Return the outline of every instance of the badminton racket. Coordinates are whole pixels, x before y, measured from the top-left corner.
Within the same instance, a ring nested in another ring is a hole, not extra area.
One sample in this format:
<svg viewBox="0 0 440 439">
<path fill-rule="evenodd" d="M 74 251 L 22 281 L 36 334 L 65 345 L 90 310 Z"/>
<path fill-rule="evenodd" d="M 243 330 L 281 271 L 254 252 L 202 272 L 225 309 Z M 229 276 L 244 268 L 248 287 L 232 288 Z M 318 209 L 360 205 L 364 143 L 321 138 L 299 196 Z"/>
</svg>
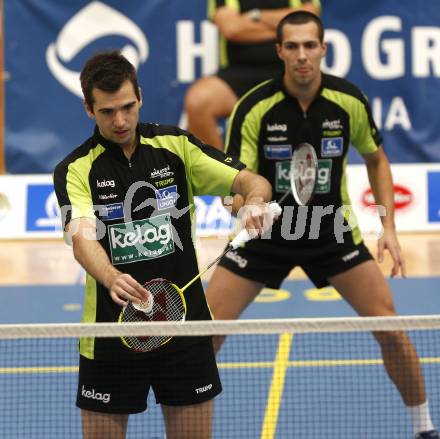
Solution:
<svg viewBox="0 0 440 439">
<path fill-rule="evenodd" d="M 312 199 L 317 180 L 318 168 L 318 161 L 315 150 L 309 143 L 301 143 L 293 152 L 290 165 L 290 189 L 282 196 L 278 202 L 278 204 L 282 204 L 289 194 L 292 194 L 297 204 L 301 206 L 307 205 Z"/>
<path fill-rule="evenodd" d="M 185 285 L 180 288 L 169 280 L 161 278 L 151 280 L 144 284 L 144 288 L 149 292 L 147 300 L 138 303 L 134 303 L 130 301 L 122 310 L 118 319 L 120 323 L 131 322 L 156 322 L 165 321 L 182 322 L 185 320 L 187 308 L 184 292 L 188 288 L 214 265 L 225 255 L 230 251 L 236 249 L 246 242 L 252 239 L 247 230 L 243 229 L 237 235 L 228 245 L 223 252 Z M 173 337 L 165 336 L 125 336 L 121 338 L 124 345 L 137 352 L 148 352 L 158 348 L 168 342 Z M 276 203 L 269 203 L 269 213 L 274 217 L 281 215 L 281 207 Z"/>
</svg>

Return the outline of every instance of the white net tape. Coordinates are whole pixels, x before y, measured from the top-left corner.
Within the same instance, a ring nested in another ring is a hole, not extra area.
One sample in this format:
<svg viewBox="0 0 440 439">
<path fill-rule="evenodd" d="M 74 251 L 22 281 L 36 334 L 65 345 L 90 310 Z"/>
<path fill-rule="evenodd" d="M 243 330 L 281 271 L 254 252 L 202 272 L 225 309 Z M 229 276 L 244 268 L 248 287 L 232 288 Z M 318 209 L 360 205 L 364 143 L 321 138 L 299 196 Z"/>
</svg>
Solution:
<svg viewBox="0 0 440 439">
<path fill-rule="evenodd" d="M 240 320 L 224 321 L 151 322 L 133 323 L 74 323 L 52 324 L 10 324 L 0 325 L 0 338 L 7 339 L 42 338 L 98 337 L 135 336 L 156 336 L 160 335 L 177 336 L 190 336 L 244 334 L 314 333 L 382 331 L 395 330 L 417 330 L 440 329 L 440 315 L 423 315 L 421 316 L 370 317 L 316 318 Z"/>
</svg>

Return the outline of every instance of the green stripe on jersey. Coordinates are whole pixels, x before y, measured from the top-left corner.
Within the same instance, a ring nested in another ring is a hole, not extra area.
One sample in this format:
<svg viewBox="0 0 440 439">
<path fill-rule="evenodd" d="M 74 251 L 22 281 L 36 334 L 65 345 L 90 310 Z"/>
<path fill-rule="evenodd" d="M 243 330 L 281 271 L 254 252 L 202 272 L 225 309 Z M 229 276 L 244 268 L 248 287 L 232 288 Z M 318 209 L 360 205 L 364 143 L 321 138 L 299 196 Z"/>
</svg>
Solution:
<svg viewBox="0 0 440 439">
<path fill-rule="evenodd" d="M 214 0 L 208 0 L 207 10 L 207 14 L 209 19 L 212 20 L 216 9 L 216 1 Z"/>
<path fill-rule="evenodd" d="M 341 198 L 342 206 L 347 206 L 342 212 L 345 219 L 348 223 L 350 225 L 352 237 L 355 244 L 360 244 L 362 240 L 361 232 L 359 228 L 357 219 L 355 214 L 351 206 L 352 206 L 348 191 L 347 184 L 347 176 L 346 169 L 348 158 L 348 154 L 344 159 L 342 167 L 341 186 Z"/>
<path fill-rule="evenodd" d="M 86 274 L 85 299 L 85 303 L 82 318 L 82 323 L 96 323 L 97 296 L 97 289 L 96 280 L 87 273 Z M 80 337 L 80 354 L 84 356 L 89 359 L 94 359 L 94 353 L 95 337 Z"/>
<path fill-rule="evenodd" d="M 324 88 L 322 92 L 322 96 L 336 104 L 349 114 L 350 120 L 350 140 L 353 146 L 357 149 L 360 154 L 367 154 L 375 152 L 378 148 L 373 137 L 372 128 L 370 125 L 367 112 L 364 103 L 357 98 L 349 94 L 326 88 Z"/>
<path fill-rule="evenodd" d="M 273 80 L 271 79 L 270 79 L 258 84 L 246 92 L 238 101 L 235 105 L 229 117 L 227 127 L 225 139 L 225 152 L 227 152 L 227 150 L 231 133 L 231 129 L 232 123 L 230 123 L 234 118 L 237 110 L 243 100 L 250 94 L 260 87 L 264 86 L 264 85 L 269 82 Z"/>
<path fill-rule="evenodd" d="M 227 41 L 221 33 L 219 35 L 219 63 L 220 67 L 224 68 L 229 65 L 228 53 L 227 48 Z M 225 0 L 225 6 L 234 10 L 240 14 L 240 5 L 238 0 Z M 212 21 L 216 8 L 215 0 L 210 0 L 208 7 L 208 16 Z"/>
<path fill-rule="evenodd" d="M 164 135 L 150 138 L 140 137 L 141 143 L 156 148 L 163 148 L 168 150 L 179 157 L 185 165 L 185 169 L 188 194 L 188 203 L 191 207 L 190 212 L 191 221 L 193 221 L 195 207 L 193 199 L 194 195 L 206 195 L 204 194 L 225 196 L 230 194 L 232 185 L 235 178 L 239 171 L 205 154 L 198 146 L 194 144 L 185 136 Z M 209 175 L 206 173 L 209 168 Z"/>
<path fill-rule="evenodd" d="M 104 147 L 98 144 L 88 152 L 88 154 L 77 159 L 68 165 L 68 171 L 66 177 L 66 190 L 72 209 L 72 214 L 71 219 L 74 219 L 82 217 L 88 217 L 95 218 L 93 208 L 93 204 L 90 185 L 88 177 L 94 161 L 105 151 Z"/>
<path fill-rule="evenodd" d="M 303 0 L 289 0 L 289 3 L 290 7 L 294 8 L 298 8 L 304 5 L 304 4 Z M 320 0 L 312 0 L 310 3 L 320 8 L 321 7 Z"/>
<path fill-rule="evenodd" d="M 241 128 L 241 136 L 240 161 L 245 164 L 247 168 L 255 172 L 258 172 L 258 142 L 261 126 L 261 122 L 267 112 L 286 97 L 282 91 L 278 91 L 271 96 L 256 103 L 245 116 Z M 257 88 L 263 86 L 271 80 L 268 80 L 250 90 L 242 99 L 246 98 L 247 95 L 251 93 Z M 229 124 L 226 142 L 227 146 L 229 144 L 230 130 L 232 124 Z M 234 112 L 231 116 L 231 121 L 235 114 L 235 109 Z"/>
<path fill-rule="evenodd" d="M 239 0 L 225 0 L 225 6 L 230 8 L 236 11 L 236 12 L 240 12 L 241 11 L 240 4 Z"/>
</svg>

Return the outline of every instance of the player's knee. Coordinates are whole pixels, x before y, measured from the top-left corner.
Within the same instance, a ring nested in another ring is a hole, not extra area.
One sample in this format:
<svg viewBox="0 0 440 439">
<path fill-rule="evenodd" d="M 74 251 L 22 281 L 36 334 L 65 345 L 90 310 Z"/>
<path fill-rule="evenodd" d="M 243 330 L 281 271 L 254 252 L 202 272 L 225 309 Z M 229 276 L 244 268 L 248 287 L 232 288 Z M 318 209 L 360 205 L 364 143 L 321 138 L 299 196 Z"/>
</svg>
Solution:
<svg viewBox="0 0 440 439">
<path fill-rule="evenodd" d="M 370 308 L 365 315 L 366 316 L 389 317 L 396 316 L 396 312 L 393 299 L 391 294 L 384 297 L 382 295 L 381 299 L 376 300 L 370 304 Z"/>
<path fill-rule="evenodd" d="M 379 343 L 382 347 L 384 349 L 395 351 L 400 351 L 405 348 L 410 344 L 409 340 L 404 332 L 400 331 L 377 331 L 373 333 L 375 337 Z"/>
<path fill-rule="evenodd" d="M 204 87 L 196 83 L 189 89 L 185 97 L 184 102 L 184 107 L 185 111 L 189 116 L 194 115 L 199 116 L 204 113 L 209 112 L 212 104 L 212 97 L 210 92 Z"/>
<path fill-rule="evenodd" d="M 223 335 L 214 335 L 212 338 L 212 340 L 214 352 L 216 354 L 218 353 L 221 347 L 224 342 L 226 337 Z"/>
</svg>

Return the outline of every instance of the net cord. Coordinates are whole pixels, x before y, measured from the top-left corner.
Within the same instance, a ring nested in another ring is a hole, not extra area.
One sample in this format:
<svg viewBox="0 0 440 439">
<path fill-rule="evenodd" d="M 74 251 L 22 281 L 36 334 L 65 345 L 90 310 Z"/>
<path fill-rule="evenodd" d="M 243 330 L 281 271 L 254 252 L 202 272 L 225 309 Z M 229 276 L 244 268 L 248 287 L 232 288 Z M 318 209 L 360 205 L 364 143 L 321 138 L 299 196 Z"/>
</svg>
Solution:
<svg viewBox="0 0 440 439">
<path fill-rule="evenodd" d="M 269 334 L 292 333 L 356 332 L 398 330 L 423 330 L 440 329 L 440 315 L 413 315 L 415 316 L 373 317 L 313 318 L 283 319 L 262 319 L 211 321 L 157 322 L 122 323 L 62 323 L 40 324 L 6 324 L 0 325 L 0 339 L 13 339 L 95 337 L 148 336 L 206 336 L 220 334 L 224 335 L 237 334 Z"/>
</svg>

